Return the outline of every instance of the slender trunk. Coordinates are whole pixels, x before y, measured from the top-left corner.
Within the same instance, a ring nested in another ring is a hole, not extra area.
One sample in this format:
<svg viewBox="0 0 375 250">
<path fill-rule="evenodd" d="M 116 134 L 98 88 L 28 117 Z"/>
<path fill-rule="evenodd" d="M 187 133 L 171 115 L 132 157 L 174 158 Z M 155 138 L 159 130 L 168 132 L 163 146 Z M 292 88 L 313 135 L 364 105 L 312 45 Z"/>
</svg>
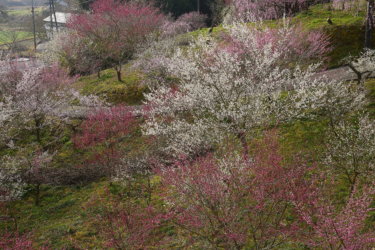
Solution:
<svg viewBox="0 0 375 250">
<path fill-rule="evenodd" d="M 368 0 L 367 9 L 366 25 L 365 36 L 365 48 L 371 48 L 372 46 L 372 36 L 374 25 L 373 16 L 374 4 L 374 0 Z"/>
<path fill-rule="evenodd" d="M 246 139 L 246 135 L 245 132 L 242 131 L 237 133 L 237 137 L 240 141 L 243 149 L 243 159 L 247 162 L 249 159 L 249 149 L 248 144 Z"/>
<path fill-rule="evenodd" d="M 147 175 L 147 183 L 148 195 L 147 204 L 149 205 L 151 203 L 152 193 L 152 189 L 151 184 L 150 175 Z"/>
<path fill-rule="evenodd" d="M 35 206 L 39 206 L 40 202 L 40 184 L 36 184 L 35 193 Z"/>
<path fill-rule="evenodd" d="M 101 76 L 101 72 L 102 71 L 98 70 L 97 74 L 98 80 Z"/>
<path fill-rule="evenodd" d="M 118 81 L 122 82 L 121 68 L 116 68 L 117 77 Z"/>
<path fill-rule="evenodd" d="M 41 119 L 37 117 L 36 117 L 34 121 L 35 121 L 35 127 L 36 139 L 39 145 L 44 146 L 42 145 L 41 136 Z"/>
</svg>

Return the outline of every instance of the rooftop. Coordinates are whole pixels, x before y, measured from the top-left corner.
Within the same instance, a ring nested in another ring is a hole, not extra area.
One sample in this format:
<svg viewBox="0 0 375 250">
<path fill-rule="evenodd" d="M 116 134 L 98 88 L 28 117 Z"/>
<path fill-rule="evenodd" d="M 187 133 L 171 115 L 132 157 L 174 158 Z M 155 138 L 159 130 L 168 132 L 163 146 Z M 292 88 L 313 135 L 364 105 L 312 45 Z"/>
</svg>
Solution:
<svg viewBox="0 0 375 250">
<path fill-rule="evenodd" d="M 63 24 L 67 23 L 67 22 L 71 16 L 71 13 L 55 12 L 57 23 L 63 23 Z M 43 19 L 44 22 L 49 22 L 51 21 L 51 17 L 49 16 Z M 52 21 L 55 22 L 55 18 L 53 14 L 52 17 Z"/>
</svg>

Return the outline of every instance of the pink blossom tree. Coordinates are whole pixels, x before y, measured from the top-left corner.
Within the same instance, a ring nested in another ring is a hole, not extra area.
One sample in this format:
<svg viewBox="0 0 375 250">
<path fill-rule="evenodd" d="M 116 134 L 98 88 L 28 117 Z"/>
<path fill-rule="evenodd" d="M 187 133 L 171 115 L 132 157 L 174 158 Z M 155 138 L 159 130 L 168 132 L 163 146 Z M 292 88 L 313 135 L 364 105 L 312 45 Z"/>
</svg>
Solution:
<svg viewBox="0 0 375 250">
<path fill-rule="evenodd" d="M 121 106 L 116 106 L 111 108 L 98 110 L 88 116 L 86 120 L 81 124 L 81 133 L 76 135 L 74 139 L 76 145 L 80 148 L 95 146 L 102 143 L 106 143 L 108 148 L 109 148 L 118 141 L 127 136 L 133 131 L 137 123 L 136 117 L 131 107 Z"/>
<path fill-rule="evenodd" d="M 293 63 L 299 65 L 304 64 L 308 64 L 314 61 L 323 61 L 328 58 L 328 53 L 332 51 L 333 48 L 329 37 L 322 31 L 317 30 L 313 31 L 307 31 L 300 25 L 291 25 L 288 20 L 285 20 L 282 26 L 278 28 L 270 28 L 258 27 L 258 29 L 253 29 L 255 38 L 254 41 L 243 39 L 239 33 L 235 32 L 231 32 L 229 27 L 229 33 L 224 36 L 225 48 L 232 52 L 239 53 L 246 56 L 247 52 L 250 51 L 252 46 L 256 46 L 259 50 L 266 50 L 268 46 L 274 51 L 278 51 L 280 60 L 288 64 Z"/>
<path fill-rule="evenodd" d="M 129 203 L 121 207 L 116 206 L 111 209 L 111 211 L 107 211 L 106 215 L 102 217 L 106 224 L 102 227 L 101 232 L 104 236 L 106 240 L 106 247 L 121 249 L 144 249 L 150 246 L 154 247 L 161 242 L 158 241 L 163 238 L 154 231 L 161 227 L 163 222 L 165 219 L 163 215 L 158 210 L 151 206 L 145 206 L 133 204 Z"/>
<path fill-rule="evenodd" d="M 297 212 L 308 227 L 303 233 L 306 236 L 299 238 L 312 247 L 320 247 L 330 249 L 366 249 L 375 246 L 375 232 L 365 230 L 365 223 L 370 214 L 374 209 L 370 207 L 373 200 L 374 189 L 373 185 L 367 186 L 365 185 L 362 189 L 357 185 L 343 204 L 337 204 L 331 192 L 327 192 L 324 188 L 317 188 L 315 194 L 310 199 L 303 202 L 295 202 Z"/>
<path fill-rule="evenodd" d="M 231 17 L 236 20 L 247 21 L 256 21 L 270 19 L 276 19 L 280 18 L 284 16 L 289 16 L 307 8 L 311 5 L 320 2 L 319 0 L 233 0 L 229 1 L 233 12 Z"/>
<path fill-rule="evenodd" d="M 28 234 L 26 234 L 22 235 L 17 232 L 13 233 L 4 233 L 0 235 L 0 248 L 6 250 L 30 250 L 34 249 L 32 246 L 32 242 L 30 239 Z"/>
<path fill-rule="evenodd" d="M 197 12 L 192 12 L 181 15 L 177 20 L 167 21 L 164 24 L 162 28 L 163 30 L 163 35 L 166 36 L 171 36 L 184 33 L 190 32 L 194 30 L 200 29 L 206 26 L 207 16 L 208 15 L 201 14 Z"/>
<path fill-rule="evenodd" d="M 114 174 L 120 167 L 124 165 L 121 160 L 124 156 L 120 152 L 119 146 L 125 139 L 130 137 L 136 130 L 138 123 L 136 116 L 132 108 L 124 106 L 115 106 L 115 107 L 104 109 L 100 109 L 88 116 L 86 120 L 80 125 L 80 131 L 72 138 L 77 148 L 91 151 L 92 155 L 85 163 L 86 167 L 95 167 L 101 170 L 104 175 L 110 176 Z"/>
<path fill-rule="evenodd" d="M 278 152 L 278 145 L 274 133 L 270 133 L 258 145 L 254 160 L 250 162 L 243 161 L 241 157 L 234 155 L 228 155 L 223 159 L 218 159 L 211 155 L 200 158 L 194 162 L 180 162 L 172 167 L 163 168 L 158 170 L 165 192 L 163 197 L 170 211 L 169 215 L 172 223 L 189 235 L 191 244 L 195 246 L 232 249 L 241 249 L 246 246 L 256 249 L 277 247 L 282 245 L 289 238 L 296 234 L 299 228 L 296 223 L 288 219 L 288 215 L 292 211 L 291 200 L 296 197 L 303 203 L 307 197 L 306 192 L 309 188 L 309 184 L 305 179 L 305 175 L 310 168 L 297 161 L 291 165 L 286 165 Z"/>
<path fill-rule="evenodd" d="M 137 49 L 140 44 L 145 42 L 150 34 L 158 30 L 164 21 L 164 16 L 155 8 L 150 5 L 141 4 L 130 2 L 122 2 L 114 0 L 98 0 L 92 4 L 92 13 L 77 15 L 70 20 L 69 27 L 74 30 L 82 37 L 88 38 L 93 44 L 97 53 L 104 63 L 108 63 L 114 67 L 117 73 L 118 80 L 122 82 L 121 73 L 122 64 L 123 64 L 132 58 Z"/>
<path fill-rule="evenodd" d="M 54 36 L 54 37 L 47 45 L 47 50 L 43 53 L 42 58 L 45 62 L 50 64 L 58 62 L 64 67 L 68 68 L 71 75 L 81 74 L 90 74 L 97 73 L 100 78 L 100 72 L 104 67 L 104 61 L 100 54 L 95 48 L 95 44 L 92 43 L 89 38 L 80 36 L 75 32 L 71 30 L 67 31 L 60 32 Z"/>
</svg>

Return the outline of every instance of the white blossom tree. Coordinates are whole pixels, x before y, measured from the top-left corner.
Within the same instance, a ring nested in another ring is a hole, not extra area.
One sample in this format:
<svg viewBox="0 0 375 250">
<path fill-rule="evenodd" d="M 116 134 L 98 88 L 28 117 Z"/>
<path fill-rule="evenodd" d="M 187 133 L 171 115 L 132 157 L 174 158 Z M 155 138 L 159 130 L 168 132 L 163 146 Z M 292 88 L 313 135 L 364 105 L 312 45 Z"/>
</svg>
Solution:
<svg viewBox="0 0 375 250">
<path fill-rule="evenodd" d="M 375 165 L 375 124 L 374 120 L 364 113 L 360 113 L 357 117 L 345 119 L 333 124 L 330 128 L 326 141 L 327 146 L 326 155 L 323 162 L 330 167 L 330 171 L 334 173 L 342 174 L 348 182 L 352 192 L 359 180 L 367 179 L 371 181 L 374 177 Z"/>
<path fill-rule="evenodd" d="M 0 189 L 9 199 L 13 199 L 21 193 L 21 188 L 25 185 L 32 185 L 36 194 L 36 204 L 39 204 L 40 185 L 48 181 L 47 173 L 51 171 L 53 156 L 47 152 L 54 150 L 64 135 L 66 123 L 69 119 L 64 111 L 73 105 L 97 106 L 102 104 L 97 98 L 92 96 L 81 96 L 71 85 L 75 78 L 69 77 L 65 71 L 55 66 L 48 67 L 44 66 L 14 65 L 8 62 L 2 65 L 0 73 L 0 149 L 12 152 L 12 156 L 1 160 L 0 167 L 0 185 L 4 190 Z"/>
<path fill-rule="evenodd" d="M 7 156 L 1 159 L 0 170 L 0 202 L 5 201 L 9 201 L 19 199 L 23 195 L 26 184 L 22 178 L 22 174 L 19 168 L 20 164 L 22 164 L 20 159 L 15 159 L 17 158 Z"/>
<path fill-rule="evenodd" d="M 3 142 L 7 143 L 12 140 L 15 132 L 25 129 L 35 134 L 37 143 L 44 147 L 41 136 L 42 130 L 50 126 L 59 124 L 67 119 L 66 114 L 62 111 L 67 108 L 75 102 L 87 106 L 95 106 L 101 104 L 97 97 L 91 96 L 82 96 L 75 90 L 71 86 L 75 78 L 69 77 L 65 71 L 56 66 L 47 67 L 43 66 L 39 67 L 26 66 L 22 70 L 12 65 L 7 64 L 0 74 L 0 105 L 2 108 L 0 111 L 0 122 L 2 126 L 1 130 Z"/>
<path fill-rule="evenodd" d="M 296 118 L 314 116 L 329 112 L 334 116 L 359 108 L 363 102 L 363 95 L 358 88 L 351 88 L 350 84 L 314 77 L 314 71 L 317 66 L 311 66 L 304 70 L 298 67 L 292 68 L 285 67 L 283 60 L 287 48 L 266 40 L 259 40 L 259 31 L 250 28 L 245 24 L 237 24 L 228 28 L 230 36 L 237 42 L 225 44 L 200 38 L 196 43 L 187 49 L 178 49 L 172 57 L 164 62 L 169 73 L 179 79 L 173 84 L 169 83 L 152 89 L 151 93 L 146 95 L 146 103 L 148 107 L 145 113 L 148 117 L 144 130 L 147 135 L 157 135 L 165 137 L 169 143 L 165 150 L 176 155 L 192 153 L 209 148 L 229 135 L 237 137 L 241 142 L 246 157 L 248 151 L 246 137 L 252 130 L 261 126 L 274 124 Z"/>
</svg>

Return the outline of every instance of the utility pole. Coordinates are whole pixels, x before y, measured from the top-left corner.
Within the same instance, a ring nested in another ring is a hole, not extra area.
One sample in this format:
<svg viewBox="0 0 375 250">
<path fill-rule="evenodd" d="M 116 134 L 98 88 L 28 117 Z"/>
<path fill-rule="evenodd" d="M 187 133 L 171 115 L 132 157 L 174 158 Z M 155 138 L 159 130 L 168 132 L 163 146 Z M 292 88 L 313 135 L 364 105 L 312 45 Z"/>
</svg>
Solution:
<svg viewBox="0 0 375 250">
<path fill-rule="evenodd" d="M 32 14 L 33 30 L 34 50 L 35 52 L 36 50 L 37 45 L 36 40 L 36 35 L 35 20 L 35 15 L 34 4 L 34 0 L 32 0 L 32 11 L 31 9 Z"/>
<path fill-rule="evenodd" d="M 366 28 L 365 33 L 365 48 L 371 48 L 372 46 L 372 41 L 374 26 L 374 16 L 373 18 L 374 12 L 374 0 L 368 0 L 367 7 L 367 14 L 365 28 Z"/>
<path fill-rule="evenodd" d="M 53 34 L 53 26 L 52 11 L 52 7 L 51 0 L 49 0 L 49 4 L 50 16 L 50 24 L 51 38 L 52 40 Z"/>
<path fill-rule="evenodd" d="M 58 25 L 56 15 L 55 9 L 55 5 L 54 0 L 51 0 L 52 8 L 55 22 L 56 30 L 57 33 L 58 31 Z"/>
<path fill-rule="evenodd" d="M 200 13 L 200 0 L 197 0 L 197 12 Z"/>
</svg>

